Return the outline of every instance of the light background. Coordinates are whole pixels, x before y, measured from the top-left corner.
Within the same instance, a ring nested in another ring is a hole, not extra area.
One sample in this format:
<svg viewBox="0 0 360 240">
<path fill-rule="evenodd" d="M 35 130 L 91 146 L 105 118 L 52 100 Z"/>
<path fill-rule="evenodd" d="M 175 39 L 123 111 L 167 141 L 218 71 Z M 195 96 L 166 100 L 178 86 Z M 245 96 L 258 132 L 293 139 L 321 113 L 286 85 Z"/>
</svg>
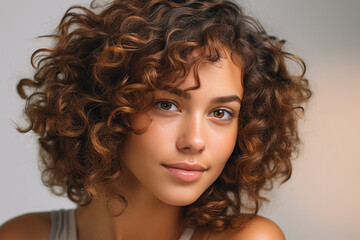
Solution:
<svg viewBox="0 0 360 240">
<path fill-rule="evenodd" d="M 307 78 L 310 80 L 314 95 L 308 109 L 305 120 L 301 122 L 302 150 L 300 157 L 294 161 L 294 172 L 291 180 L 269 194 L 272 201 L 264 206 L 261 214 L 270 218 L 279 224 L 288 239 L 293 240 L 315 239 L 338 240 L 353 240 L 360 239 L 359 223 L 360 205 L 359 185 L 360 181 L 360 69 L 360 0 L 315 0 L 239 0 L 247 12 L 259 19 L 270 34 L 274 34 L 288 41 L 287 50 L 304 58 L 308 67 Z M 79 3 L 88 4 L 86 0 L 17 0 L 0 0 L 0 152 L 0 224 L 12 217 L 30 211 L 39 211 L 75 207 L 68 200 L 50 195 L 46 188 L 42 186 L 37 165 L 37 148 L 32 134 L 18 134 L 15 129 L 15 122 L 21 119 L 22 102 L 16 94 L 15 86 L 18 79 L 31 75 L 32 70 L 29 63 L 30 54 L 38 48 L 46 45 L 46 40 L 36 40 L 36 36 L 50 33 L 69 6 Z"/>
</svg>

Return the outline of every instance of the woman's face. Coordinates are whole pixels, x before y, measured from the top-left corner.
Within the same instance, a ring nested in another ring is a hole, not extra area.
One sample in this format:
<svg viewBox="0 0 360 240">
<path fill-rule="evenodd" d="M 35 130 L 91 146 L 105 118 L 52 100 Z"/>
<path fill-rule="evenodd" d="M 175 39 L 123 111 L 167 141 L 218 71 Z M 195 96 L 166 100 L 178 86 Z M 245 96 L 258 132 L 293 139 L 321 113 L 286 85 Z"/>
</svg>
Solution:
<svg viewBox="0 0 360 240">
<path fill-rule="evenodd" d="M 237 118 L 240 110 L 240 102 L 243 92 L 241 81 L 241 71 L 240 66 L 234 64 L 227 53 L 227 57 L 221 58 L 219 62 L 213 63 L 206 63 L 200 66 L 199 72 L 201 87 L 197 89 L 188 91 L 182 98 L 176 91 L 172 92 L 157 90 L 155 94 L 155 104 L 148 114 L 152 120 L 145 133 L 140 135 L 130 134 L 122 153 L 122 160 L 125 166 L 125 171 L 130 170 L 132 191 L 143 191 L 148 192 L 160 200 L 170 205 L 179 206 L 189 205 L 198 199 L 203 192 L 215 181 L 223 169 L 234 148 L 237 138 L 238 122 Z M 134 119 L 134 126 L 140 129 L 148 124 L 148 118 L 144 115 Z M 195 81 L 191 72 L 179 89 L 183 90 L 194 85 Z"/>
</svg>

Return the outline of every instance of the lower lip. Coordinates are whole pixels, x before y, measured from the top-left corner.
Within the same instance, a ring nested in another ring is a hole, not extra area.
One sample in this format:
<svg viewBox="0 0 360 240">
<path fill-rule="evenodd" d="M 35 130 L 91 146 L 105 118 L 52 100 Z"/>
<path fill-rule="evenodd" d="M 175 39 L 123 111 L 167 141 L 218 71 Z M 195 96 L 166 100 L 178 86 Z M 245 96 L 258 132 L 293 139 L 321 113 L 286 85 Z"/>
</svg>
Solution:
<svg viewBox="0 0 360 240">
<path fill-rule="evenodd" d="M 165 167 L 169 172 L 172 176 L 181 181 L 186 182 L 192 182 L 196 181 L 201 178 L 202 175 L 204 171 L 200 171 L 188 170 L 181 169 L 168 167 L 165 166 Z"/>
</svg>

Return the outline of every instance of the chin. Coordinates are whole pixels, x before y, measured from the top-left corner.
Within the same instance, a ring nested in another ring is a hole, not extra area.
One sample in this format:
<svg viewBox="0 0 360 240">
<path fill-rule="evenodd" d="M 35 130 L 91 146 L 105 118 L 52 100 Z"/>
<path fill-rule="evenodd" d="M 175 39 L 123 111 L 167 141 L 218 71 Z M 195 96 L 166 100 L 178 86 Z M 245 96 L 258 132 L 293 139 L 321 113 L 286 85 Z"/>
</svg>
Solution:
<svg viewBox="0 0 360 240">
<path fill-rule="evenodd" d="M 182 191 L 177 192 L 171 191 L 168 192 L 164 194 L 158 194 L 161 196 L 157 196 L 158 199 L 163 202 L 169 205 L 174 206 L 186 206 L 191 204 L 195 202 L 200 196 L 202 192 L 198 193 L 197 191 L 192 191 L 188 189 L 186 192 Z"/>
<path fill-rule="evenodd" d="M 161 200 L 165 203 L 172 206 L 186 206 L 191 204 L 195 202 L 198 198 L 192 198 L 190 199 L 169 199 Z"/>
</svg>

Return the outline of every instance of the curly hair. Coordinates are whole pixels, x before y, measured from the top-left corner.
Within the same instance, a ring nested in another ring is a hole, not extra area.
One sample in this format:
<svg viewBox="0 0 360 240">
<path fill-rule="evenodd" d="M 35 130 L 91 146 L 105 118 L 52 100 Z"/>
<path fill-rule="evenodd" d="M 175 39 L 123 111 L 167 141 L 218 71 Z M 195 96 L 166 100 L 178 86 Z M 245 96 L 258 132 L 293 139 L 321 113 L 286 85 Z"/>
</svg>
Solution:
<svg viewBox="0 0 360 240">
<path fill-rule="evenodd" d="M 43 182 L 59 195 L 66 193 L 69 199 L 80 205 L 89 204 L 94 195 L 101 193 L 109 198 L 122 198 L 115 187 L 123 169 L 120 161 L 113 161 L 119 156 L 119 149 L 126 140 L 129 133 L 137 131 L 131 126 L 131 117 L 148 110 L 154 103 L 144 101 L 143 94 L 152 92 L 156 89 L 172 87 L 185 79 L 193 66 L 196 70 L 201 62 L 217 62 L 220 58 L 220 51 L 225 48 L 240 59 L 243 73 L 243 97 L 239 120 L 238 137 L 235 149 L 218 179 L 192 204 L 185 207 L 185 218 L 189 225 L 206 226 L 218 231 L 235 224 L 234 220 L 246 209 L 251 208 L 252 216 L 256 215 L 264 198 L 260 192 L 275 178 L 282 177 L 284 181 L 289 180 L 292 171 L 291 160 L 298 151 L 299 139 L 296 120 L 303 114 L 303 104 L 310 98 L 311 94 L 305 75 L 305 64 L 300 58 L 283 50 L 284 41 L 268 35 L 257 21 L 243 13 L 242 9 L 234 3 L 226 0 L 117 0 L 102 6 L 92 3 L 91 8 L 73 6 L 65 14 L 54 34 L 45 36 L 55 39 L 54 46 L 35 51 L 31 60 L 36 71 L 32 79 L 21 79 L 18 85 L 18 94 L 26 100 L 25 110 L 29 123 L 28 128 L 18 128 L 22 132 L 34 131 L 39 138 Z M 287 60 L 294 60 L 301 68 L 301 74 L 296 75 L 289 72 Z M 207 49 L 198 56 L 189 58 L 189 54 L 195 49 Z M 200 85 L 197 71 L 193 71 L 197 80 L 197 89 Z"/>
</svg>

